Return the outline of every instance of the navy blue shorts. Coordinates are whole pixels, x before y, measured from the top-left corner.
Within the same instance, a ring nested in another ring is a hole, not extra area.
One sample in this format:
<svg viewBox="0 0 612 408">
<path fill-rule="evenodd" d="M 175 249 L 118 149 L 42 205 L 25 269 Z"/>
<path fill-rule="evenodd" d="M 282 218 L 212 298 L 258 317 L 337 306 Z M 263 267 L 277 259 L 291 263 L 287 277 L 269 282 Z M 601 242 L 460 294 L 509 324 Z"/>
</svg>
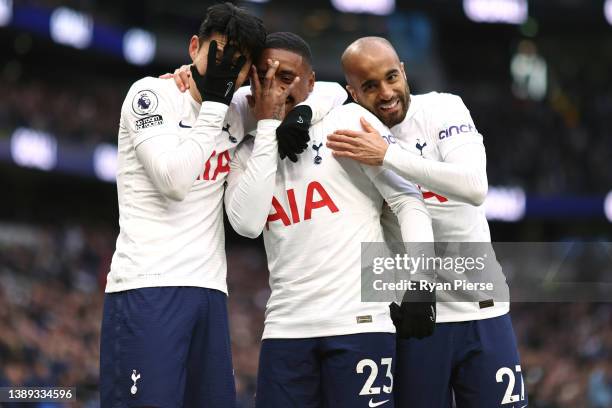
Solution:
<svg viewBox="0 0 612 408">
<path fill-rule="evenodd" d="M 395 335 L 390 333 L 362 333 L 348 335 L 301 339 L 265 339 L 262 343 L 260 357 L 256 399 L 256 408 L 349 408 L 372 407 L 393 408 L 393 372 L 395 365 Z"/>
<path fill-rule="evenodd" d="M 395 395 L 397 408 L 452 408 L 453 394 L 457 408 L 523 408 L 528 404 L 515 337 L 509 313 L 499 317 L 474 321 L 446 323 L 437 323 L 433 336 L 420 340 L 414 339 L 398 341 Z"/>
<path fill-rule="evenodd" d="M 234 408 L 236 402 L 227 313 L 227 295 L 217 290 L 193 287 L 160 287 L 156 288 L 145 288 L 105 294 L 101 338 L 100 361 L 100 391 L 102 408 L 134 407 L 151 407 L 170 408 L 191 407 Z"/>
</svg>

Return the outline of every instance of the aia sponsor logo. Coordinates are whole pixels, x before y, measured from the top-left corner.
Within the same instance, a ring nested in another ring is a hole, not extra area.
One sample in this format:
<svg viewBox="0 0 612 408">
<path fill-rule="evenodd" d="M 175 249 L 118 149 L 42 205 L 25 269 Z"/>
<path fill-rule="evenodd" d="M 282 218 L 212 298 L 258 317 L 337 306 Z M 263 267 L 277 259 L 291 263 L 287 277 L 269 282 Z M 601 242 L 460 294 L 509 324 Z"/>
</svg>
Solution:
<svg viewBox="0 0 612 408">
<path fill-rule="evenodd" d="M 225 173 L 229 173 L 230 169 L 229 162 L 230 164 L 230 156 L 227 150 L 217 154 L 215 150 L 205 164 L 203 173 L 197 177 L 196 181 L 197 180 L 216 181 L 219 175 Z"/>
<path fill-rule="evenodd" d="M 439 194 L 435 193 L 431 191 L 424 190 L 420 185 L 416 185 L 422 193 L 424 201 L 425 200 L 430 199 L 434 199 L 438 201 L 439 203 L 443 203 L 448 201 L 448 198 Z"/>
<path fill-rule="evenodd" d="M 290 189 L 286 191 L 287 202 L 290 208 L 285 209 L 276 197 L 272 197 L 272 211 L 268 216 L 265 229 L 269 229 L 269 223 L 277 221 L 283 222 L 284 227 L 301 222 L 302 220 L 306 221 L 312 218 L 314 210 L 324 211 L 325 207 L 330 213 L 337 213 L 339 209 L 323 186 L 318 181 L 311 181 L 307 187 L 305 201 L 303 204 L 303 210 L 300 215 L 300 210 L 297 203 L 294 189 Z M 299 217 L 302 213 L 303 218 Z"/>
</svg>

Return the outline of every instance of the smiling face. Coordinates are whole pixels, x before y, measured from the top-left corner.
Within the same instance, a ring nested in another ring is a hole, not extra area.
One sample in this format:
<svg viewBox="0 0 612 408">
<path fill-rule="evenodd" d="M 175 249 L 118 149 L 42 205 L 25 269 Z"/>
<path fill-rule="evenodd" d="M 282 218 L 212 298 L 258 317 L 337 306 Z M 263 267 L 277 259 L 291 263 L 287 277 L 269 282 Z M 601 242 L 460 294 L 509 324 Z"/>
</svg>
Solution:
<svg viewBox="0 0 612 408">
<path fill-rule="evenodd" d="M 312 68 L 308 62 L 300 55 L 288 50 L 272 48 L 265 48 L 262 53 L 257 64 L 257 69 L 260 80 L 262 83 L 268 68 L 267 60 L 279 61 L 279 65 L 274 78 L 283 86 L 288 86 L 292 83 L 296 76 L 300 76 L 300 82 L 296 84 L 287 98 L 285 106 L 285 112 L 291 111 L 295 105 L 304 101 L 312 90 L 314 86 L 315 78 Z"/>
<path fill-rule="evenodd" d="M 386 126 L 391 127 L 399 123 L 405 118 L 410 102 L 410 93 L 403 65 L 392 47 L 383 43 L 371 43 L 364 46 L 358 46 L 353 49 L 349 48 L 343 57 L 343 66 L 348 83 L 347 89 L 355 101 L 376 115 Z"/>
</svg>

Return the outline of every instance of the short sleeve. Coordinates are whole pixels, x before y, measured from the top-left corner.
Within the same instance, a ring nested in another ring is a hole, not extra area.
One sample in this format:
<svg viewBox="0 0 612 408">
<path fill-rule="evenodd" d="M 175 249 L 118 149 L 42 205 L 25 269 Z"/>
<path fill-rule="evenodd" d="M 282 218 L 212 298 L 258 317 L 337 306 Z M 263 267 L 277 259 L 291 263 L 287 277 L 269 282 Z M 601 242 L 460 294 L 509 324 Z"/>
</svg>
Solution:
<svg viewBox="0 0 612 408">
<path fill-rule="evenodd" d="M 147 77 L 134 83 L 130 89 L 123 104 L 121 113 L 124 125 L 128 129 L 133 144 L 135 148 L 143 142 L 153 137 L 175 133 L 175 126 L 177 122 L 174 105 L 169 94 L 170 90 L 162 80 L 155 78 Z"/>
</svg>

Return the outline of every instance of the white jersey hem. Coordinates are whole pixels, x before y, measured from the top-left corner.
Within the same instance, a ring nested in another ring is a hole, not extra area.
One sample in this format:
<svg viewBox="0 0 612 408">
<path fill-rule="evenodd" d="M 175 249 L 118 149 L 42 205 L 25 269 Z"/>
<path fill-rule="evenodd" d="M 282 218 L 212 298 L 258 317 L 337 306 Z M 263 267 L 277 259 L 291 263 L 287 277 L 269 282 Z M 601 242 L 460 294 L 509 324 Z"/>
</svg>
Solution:
<svg viewBox="0 0 612 408">
<path fill-rule="evenodd" d="M 390 319 L 388 324 L 363 324 L 340 327 L 336 326 L 323 329 L 318 327 L 310 329 L 305 329 L 303 325 L 298 329 L 295 327 L 279 327 L 269 328 L 267 325 L 262 336 L 262 340 L 267 339 L 290 339 L 305 338 L 326 337 L 355 334 L 379 332 L 395 334 L 396 330 Z"/>
<path fill-rule="evenodd" d="M 493 318 L 508 314 L 510 310 L 509 303 L 505 302 L 498 306 L 488 309 L 481 309 L 480 311 L 471 313 L 460 313 L 444 315 L 438 315 L 436 319 L 436 323 L 449 323 L 456 322 L 475 321 Z"/>
<path fill-rule="evenodd" d="M 178 281 L 175 279 L 171 280 L 163 279 L 164 280 L 159 280 L 144 282 L 141 281 L 137 282 L 131 282 L 119 284 L 106 285 L 105 293 L 112 293 L 130 290 L 154 287 L 200 287 L 202 288 L 219 290 L 227 295 L 228 294 L 227 285 L 226 283 L 210 283 L 210 282 L 203 284 L 200 282 L 193 280 L 184 280 Z"/>
</svg>

